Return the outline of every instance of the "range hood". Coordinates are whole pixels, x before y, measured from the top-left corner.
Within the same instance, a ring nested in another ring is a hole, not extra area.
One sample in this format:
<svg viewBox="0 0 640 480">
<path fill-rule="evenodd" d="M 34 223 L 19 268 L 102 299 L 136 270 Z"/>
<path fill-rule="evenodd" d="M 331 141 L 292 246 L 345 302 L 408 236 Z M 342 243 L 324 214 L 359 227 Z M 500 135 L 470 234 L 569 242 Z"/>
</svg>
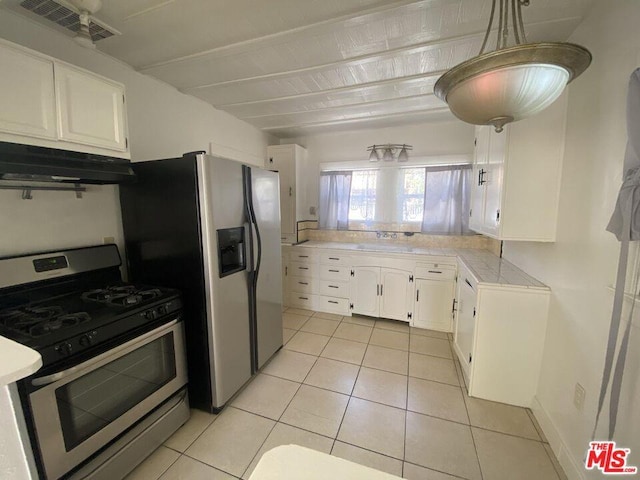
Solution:
<svg viewBox="0 0 640 480">
<path fill-rule="evenodd" d="M 85 153 L 4 142 L 0 142 L 0 180 L 44 181 L 49 182 L 91 184 L 118 184 L 135 180 L 135 174 L 131 168 L 129 160 Z"/>
</svg>

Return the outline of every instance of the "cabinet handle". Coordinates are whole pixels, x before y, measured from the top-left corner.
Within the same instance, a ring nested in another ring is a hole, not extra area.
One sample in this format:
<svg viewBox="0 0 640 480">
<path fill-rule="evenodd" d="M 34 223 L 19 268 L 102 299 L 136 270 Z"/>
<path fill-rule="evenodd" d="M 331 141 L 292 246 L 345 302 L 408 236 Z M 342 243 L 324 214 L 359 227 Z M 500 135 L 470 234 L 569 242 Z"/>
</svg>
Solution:
<svg viewBox="0 0 640 480">
<path fill-rule="evenodd" d="M 288 266 L 285 266 L 285 276 L 288 276 Z"/>
<path fill-rule="evenodd" d="M 381 295 L 380 294 L 380 286 L 381 285 L 377 284 L 377 296 Z"/>
<path fill-rule="evenodd" d="M 309 256 L 307 255 L 298 255 L 298 258 L 309 258 Z"/>
<path fill-rule="evenodd" d="M 298 282 L 299 284 L 304 285 L 308 285 L 308 282 Z"/>
<path fill-rule="evenodd" d="M 291 198 L 292 194 L 292 187 L 289 187 L 289 195 Z"/>
<path fill-rule="evenodd" d="M 337 289 L 340 287 L 338 286 L 332 285 L 328 285 L 329 288 L 333 288 Z"/>
<path fill-rule="evenodd" d="M 334 301 L 329 300 L 328 303 L 334 304 L 338 304 L 340 302 Z"/>
<path fill-rule="evenodd" d="M 340 260 L 339 258 L 335 257 L 329 257 L 329 260 L 336 260 L 336 261 Z"/>
<path fill-rule="evenodd" d="M 328 271 L 334 273 L 338 273 L 341 271 L 333 269 L 329 269 Z"/>
<path fill-rule="evenodd" d="M 485 183 L 484 178 L 485 171 L 484 169 L 480 169 L 478 173 L 478 186 L 482 186 Z"/>
<path fill-rule="evenodd" d="M 416 302 L 420 301 L 419 300 L 419 290 L 417 290 L 416 293 Z"/>
<path fill-rule="evenodd" d="M 298 267 L 298 269 L 303 270 L 307 270 L 310 268 L 306 267 Z"/>
<path fill-rule="evenodd" d="M 383 286 L 381 283 L 380 288 L 380 296 L 384 295 L 383 294 Z"/>
<path fill-rule="evenodd" d="M 432 270 L 427 271 L 430 273 L 441 274 L 442 274 L 442 271 Z"/>
<path fill-rule="evenodd" d="M 308 300 L 308 297 L 298 297 L 299 299 Z"/>
<path fill-rule="evenodd" d="M 469 282 L 469 280 L 465 278 L 465 282 L 473 289 L 473 285 Z"/>
<path fill-rule="evenodd" d="M 496 223 L 499 223 L 500 217 L 500 212 L 499 208 L 496 212 Z"/>
</svg>

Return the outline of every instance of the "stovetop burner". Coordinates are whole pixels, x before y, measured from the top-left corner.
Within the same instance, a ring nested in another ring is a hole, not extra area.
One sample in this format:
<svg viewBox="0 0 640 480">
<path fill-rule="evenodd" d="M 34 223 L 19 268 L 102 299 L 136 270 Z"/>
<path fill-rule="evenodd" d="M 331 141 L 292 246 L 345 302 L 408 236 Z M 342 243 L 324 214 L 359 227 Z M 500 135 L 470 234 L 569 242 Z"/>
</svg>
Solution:
<svg viewBox="0 0 640 480">
<path fill-rule="evenodd" d="M 140 289 L 133 285 L 122 285 L 120 286 L 110 286 L 85 292 L 81 296 L 83 300 L 97 302 L 112 305 L 127 306 L 134 305 L 162 296 L 162 291 L 156 288 L 148 289 Z"/>
<path fill-rule="evenodd" d="M 72 327 L 91 320 L 91 316 L 86 312 L 81 312 L 67 313 L 61 306 L 26 306 L 2 312 L 0 312 L 0 324 L 9 329 L 16 331 L 33 338 L 42 336 L 65 328 Z"/>
</svg>

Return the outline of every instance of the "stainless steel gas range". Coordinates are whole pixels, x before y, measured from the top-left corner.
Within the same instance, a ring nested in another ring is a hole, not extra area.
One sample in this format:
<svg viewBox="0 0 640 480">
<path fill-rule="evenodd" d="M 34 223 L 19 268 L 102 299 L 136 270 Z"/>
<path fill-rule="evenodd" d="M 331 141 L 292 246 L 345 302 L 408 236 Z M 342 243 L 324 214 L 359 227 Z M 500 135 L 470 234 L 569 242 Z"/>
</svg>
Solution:
<svg viewBox="0 0 640 480">
<path fill-rule="evenodd" d="M 0 334 L 38 351 L 44 360 L 42 370 L 18 383 L 18 387 L 40 476 L 47 479 L 69 478 L 114 479 L 123 477 L 188 419 L 187 376 L 182 317 L 182 302 L 177 290 L 123 283 L 120 272 L 121 260 L 116 245 L 99 246 L 0 259 Z"/>
</svg>

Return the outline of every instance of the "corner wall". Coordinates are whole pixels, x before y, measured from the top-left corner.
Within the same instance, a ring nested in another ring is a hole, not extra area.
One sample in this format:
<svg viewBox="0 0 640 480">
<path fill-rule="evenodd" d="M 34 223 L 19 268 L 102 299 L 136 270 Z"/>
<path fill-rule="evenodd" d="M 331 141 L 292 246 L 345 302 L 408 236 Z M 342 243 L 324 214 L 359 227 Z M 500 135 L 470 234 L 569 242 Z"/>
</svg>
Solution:
<svg viewBox="0 0 640 480">
<path fill-rule="evenodd" d="M 276 139 L 248 124 L 196 98 L 182 94 L 173 87 L 139 73 L 129 66 L 100 52 L 81 47 L 70 38 L 11 12 L 0 10 L 0 37 L 89 70 L 125 84 L 132 160 L 137 161 L 180 156 L 187 151 L 202 150 L 209 151 L 211 145 L 213 153 L 261 166 L 265 158 L 267 143 L 277 143 Z M 103 243 L 103 237 L 113 237 L 122 250 L 123 242 L 118 191 L 116 186 L 88 186 L 83 199 L 76 199 L 72 192 L 33 192 L 33 200 L 20 200 L 21 191 L 0 191 L 0 224 L 3 228 L 0 237 L 0 257 L 48 249 L 65 248 Z"/>
<path fill-rule="evenodd" d="M 610 287 L 615 281 L 619 244 L 605 229 L 613 209 L 622 178 L 622 169 L 626 138 L 626 94 L 629 75 L 639 65 L 640 41 L 640 3 L 632 0 L 619 0 L 615 2 L 595 2 L 590 14 L 569 40 L 589 48 L 594 58 L 591 67 L 570 86 L 565 151 L 556 242 L 552 244 L 505 242 L 504 257 L 552 288 L 552 296 L 544 355 L 537 396 L 538 404 L 534 410 L 542 424 L 553 448 L 569 478 L 602 478 L 600 472 L 588 472 L 583 467 L 596 411 L 613 299 Z M 640 466 L 640 361 L 640 323 L 635 322 L 624 380 L 616 439 L 619 445 L 631 449 L 629 465 Z M 586 399 L 582 412 L 573 405 L 575 383 L 579 383 L 586 389 Z M 607 417 L 605 413 L 596 439 L 606 439 Z"/>
</svg>

